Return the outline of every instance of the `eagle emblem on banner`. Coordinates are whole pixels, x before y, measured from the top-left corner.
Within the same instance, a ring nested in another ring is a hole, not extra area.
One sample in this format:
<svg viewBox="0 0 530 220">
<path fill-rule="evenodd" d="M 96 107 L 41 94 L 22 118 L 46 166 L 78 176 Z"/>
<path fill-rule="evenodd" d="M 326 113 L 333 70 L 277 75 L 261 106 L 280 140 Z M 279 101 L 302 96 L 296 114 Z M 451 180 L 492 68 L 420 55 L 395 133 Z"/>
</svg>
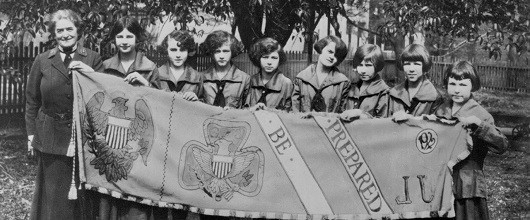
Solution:
<svg viewBox="0 0 530 220">
<path fill-rule="evenodd" d="M 108 182 L 116 182 L 122 179 L 126 179 L 132 168 L 135 161 L 141 156 L 143 164 L 147 167 L 147 159 L 153 145 L 154 129 L 151 112 L 145 100 L 141 99 L 136 100 L 134 107 L 131 111 L 127 105 L 129 99 L 124 98 L 124 94 L 116 95 L 108 105 L 114 105 L 107 111 L 103 111 L 106 98 L 104 92 L 98 92 L 91 97 L 86 106 L 86 112 L 89 116 L 85 118 L 84 134 L 88 137 L 90 148 L 89 152 L 93 153 L 95 157 L 90 163 L 95 169 L 99 170 L 99 175 L 105 175 Z"/>
<path fill-rule="evenodd" d="M 249 123 L 242 121 L 229 121 L 213 119 L 207 119 L 203 125 L 203 130 L 206 140 L 206 144 L 193 140 L 186 143 L 182 149 L 181 158 L 179 168 L 179 183 L 184 189 L 193 190 L 201 189 L 208 195 L 217 201 L 221 201 L 224 197 L 228 202 L 236 193 L 246 196 L 254 196 L 258 194 L 261 189 L 264 167 L 264 155 L 260 148 L 253 146 L 245 146 L 251 130 Z"/>
</svg>

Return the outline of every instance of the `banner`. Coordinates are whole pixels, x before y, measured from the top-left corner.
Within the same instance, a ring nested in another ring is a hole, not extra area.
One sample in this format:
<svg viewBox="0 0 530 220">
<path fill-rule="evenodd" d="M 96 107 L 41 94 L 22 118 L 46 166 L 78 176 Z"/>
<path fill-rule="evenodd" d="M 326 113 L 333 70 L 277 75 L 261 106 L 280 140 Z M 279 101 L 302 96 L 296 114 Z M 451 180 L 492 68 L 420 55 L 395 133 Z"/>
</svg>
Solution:
<svg viewBox="0 0 530 220">
<path fill-rule="evenodd" d="M 87 188 L 119 198 L 155 206 L 185 209 L 202 214 L 256 218 L 317 219 L 327 218 L 344 219 L 454 217 L 451 170 L 452 166 L 469 154 L 468 134 L 460 124 L 453 125 L 436 121 L 410 120 L 404 123 L 395 123 L 388 119 L 357 120 L 347 124 L 335 117 L 316 116 L 302 119 L 300 114 L 263 110 L 225 110 L 198 102 L 185 101 L 180 94 L 161 91 L 145 87 L 134 87 L 113 76 L 99 73 L 87 74 L 74 73 L 75 117 L 78 141 L 77 150 L 80 161 L 80 178 Z"/>
</svg>

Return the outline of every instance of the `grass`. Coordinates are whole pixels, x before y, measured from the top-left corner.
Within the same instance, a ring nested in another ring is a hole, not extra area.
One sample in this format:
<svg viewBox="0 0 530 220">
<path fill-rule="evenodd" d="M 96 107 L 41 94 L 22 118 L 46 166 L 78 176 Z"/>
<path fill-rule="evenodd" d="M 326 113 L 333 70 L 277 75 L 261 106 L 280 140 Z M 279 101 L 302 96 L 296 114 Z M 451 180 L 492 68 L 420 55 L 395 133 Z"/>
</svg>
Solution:
<svg viewBox="0 0 530 220">
<path fill-rule="evenodd" d="M 16 139 L 4 139 L 0 140 L 0 208 L 0 219 L 29 219 L 29 215 L 34 187 L 35 174 L 36 168 L 36 162 L 34 158 L 30 158 L 26 152 L 26 143 L 25 139 L 20 138 Z"/>
<path fill-rule="evenodd" d="M 484 90 L 480 90 L 474 93 L 474 98 L 485 108 L 493 115 L 502 115 L 515 116 L 530 117 L 530 94 L 526 93 L 508 92 L 498 91 Z"/>
<path fill-rule="evenodd" d="M 525 151 L 509 151 L 502 155 L 489 154 L 485 161 L 484 169 L 486 177 L 488 189 L 488 206 L 492 219 L 530 219 L 530 139 L 525 142 Z"/>
</svg>

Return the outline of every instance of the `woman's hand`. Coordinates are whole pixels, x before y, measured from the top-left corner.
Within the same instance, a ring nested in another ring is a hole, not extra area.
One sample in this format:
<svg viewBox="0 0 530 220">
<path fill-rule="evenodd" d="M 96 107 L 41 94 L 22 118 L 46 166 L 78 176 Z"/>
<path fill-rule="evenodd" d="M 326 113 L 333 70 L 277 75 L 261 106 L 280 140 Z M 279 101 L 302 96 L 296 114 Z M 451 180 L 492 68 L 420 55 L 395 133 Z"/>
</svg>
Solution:
<svg viewBox="0 0 530 220">
<path fill-rule="evenodd" d="M 27 147 L 28 153 L 32 156 L 34 156 L 34 147 L 33 149 L 32 144 L 34 136 L 35 135 L 29 135 L 28 138 Z"/>
<path fill-rule="evenodd" d="M 84 63 L 80 61 L 72 61 L 69 65 L 68 69 L 76 70 L 84 74 L 91 73 L 95 72 L 93 68 Z"/>
<path fill-rule="evenodd" d="M 310 119 L 314 117 L 314 112 L 307 112 L 303 113 L 300 117 L 302 119 Z"/>
<path fill-rule="evenodd" d="M 397 111 L 399 112 L 395 112 L 392 116 L 392 120 L 395 122 L 403 122 L 408 120 L 413 117 L 412 115 L 408 114 L 404 111 Z"/>
<path fill-rule="evenodd" d="M 458 117 L 458 120 L 463 123 L 463 124 L 465 127 L 472 126 L 478 126 L 483 122 L 479 118 L 473 115 L 472 116 L 464 117 Z"/>
<path fill-rule="evenodd" d="M 266 107 L 264 103 L 258 103 L 255 105 L 250 107 L 249 110 L 252 111 L 252 112 L 266 109 Z"/>
<path fill-rule="evenodd" d="M 341 120 L 349 122 L 359 118 L 363 115 L 363 111 L 359 109 L 349 109 L 340 114 L 340 118 Z"/>
<path fill-rule="evenodd" d="M 190 91 L 183 93 L 183 98 L 188 101 L 197 101 L 198 99 L 197 95 L 193 92 L 188 92 Z"/>
<path fill-rule="evenodd" d="M 149 82 L 142 76 L 137 72 L 132 72 L 124 78 L 124 81 L 132 85 L 139 85 L 148 86 L 149 84 Z"/>
</svg>

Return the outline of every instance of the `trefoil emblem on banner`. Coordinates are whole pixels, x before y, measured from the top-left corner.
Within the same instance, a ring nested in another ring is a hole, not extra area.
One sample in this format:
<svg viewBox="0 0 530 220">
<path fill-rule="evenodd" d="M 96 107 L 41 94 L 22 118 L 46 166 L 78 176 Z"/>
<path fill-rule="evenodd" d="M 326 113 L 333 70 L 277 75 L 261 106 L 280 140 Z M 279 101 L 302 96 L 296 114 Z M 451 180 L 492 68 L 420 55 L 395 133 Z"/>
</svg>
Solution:
<svg viewBox="0 0 530 220">
<path fill-rule="evenodd" d="M 206 141 L 206 144 L 193 140 L 188 142 L 183 146 L 179 166 L 179 183 L 184 189 L 191 190 L 196 190 L 201 189 L 205 193 L 217 201 L 221 201 L 223 197 L 228 201 L 237 193 L 246 196 L 255 196 L 260 192 L 263 180 L 264 156 L 260 148 L 253 146 L 245 146 L 251 130 L 250 125 L 244 121 L 229 121 L 213 119 L 206 119 L 203 125 L 203 130 Z"/>
</svg>

